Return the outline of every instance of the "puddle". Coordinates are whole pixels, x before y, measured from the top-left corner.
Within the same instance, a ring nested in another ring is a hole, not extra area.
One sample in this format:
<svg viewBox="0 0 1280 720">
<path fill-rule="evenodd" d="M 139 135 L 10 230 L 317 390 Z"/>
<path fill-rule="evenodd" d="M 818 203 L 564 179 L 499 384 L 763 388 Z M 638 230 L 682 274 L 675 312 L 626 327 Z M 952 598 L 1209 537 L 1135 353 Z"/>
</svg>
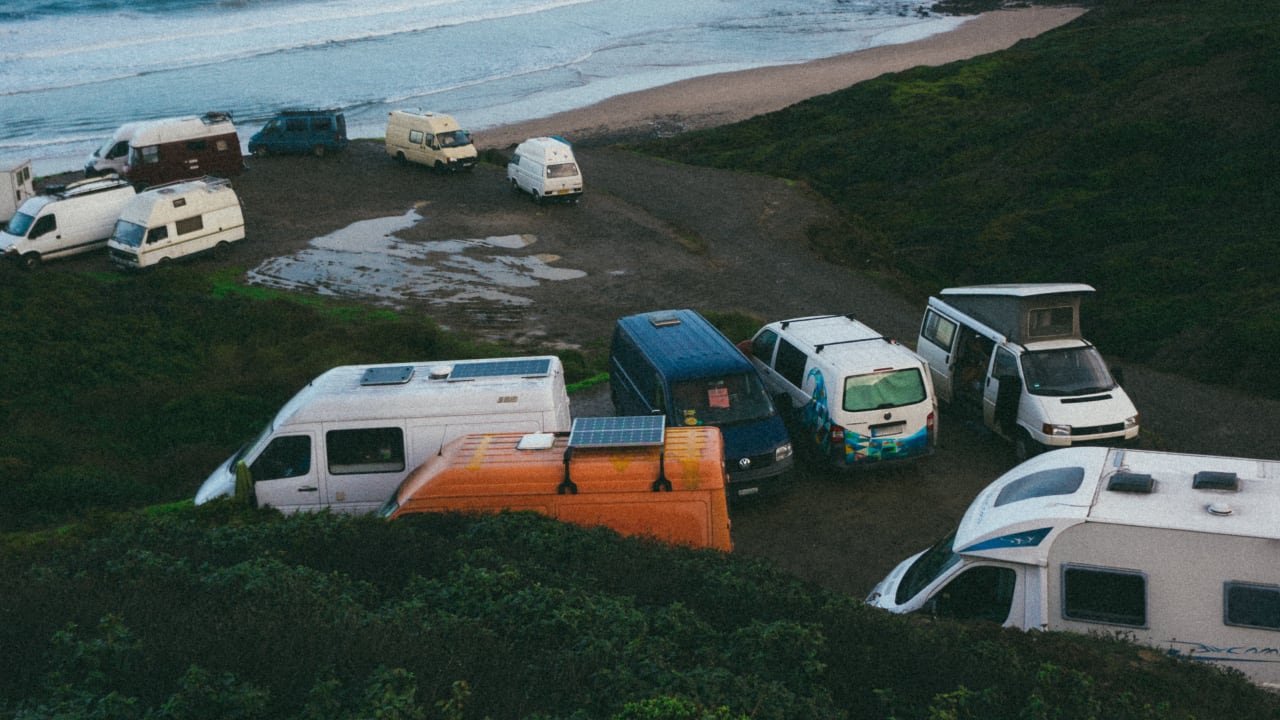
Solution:
<svg viewBox="0 0 1280 720">
<path fill-rule="evenodd" d="M 501 251 L 523 249 L 537 241 L 533 235 L 512 235 L 482 238 L 419 242 L 407 242 L 394 236 L 425 219 L 415 209 L 398 216 L 358 221 L 338 231 L 312 240 L 307 248 L 291 256 L 268 259 L 247 274 L 249 283 L 322 295 L 367 297 L 395 306 L 404 301 L 424 301 L 443 304 L 477 300 L 515 306 L 527 306 L 533 302 L 511 290 L 536 286 L 545 281 L 570 280 L 586 276 L 584 271 L 551 266 L 560 256 L 545 254 L 512 256 Z"/>
</svg>

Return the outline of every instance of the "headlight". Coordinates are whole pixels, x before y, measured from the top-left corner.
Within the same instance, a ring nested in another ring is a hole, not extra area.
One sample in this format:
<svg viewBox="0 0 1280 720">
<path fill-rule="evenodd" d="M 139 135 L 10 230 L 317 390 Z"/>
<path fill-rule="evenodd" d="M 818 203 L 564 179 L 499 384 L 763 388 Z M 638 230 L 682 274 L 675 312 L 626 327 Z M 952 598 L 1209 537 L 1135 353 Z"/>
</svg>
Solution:
<svg viewBox="0 0 1280 720">
<path fill-rule="evenodd" d="M 1042 426 L 1042 431 L 1045 435 L 1055 437 L 1070 437 L 1072 428 L 1070 425 L 1044 423 Z"/>
<path fill-rule="evenodd" d="M 1140 415 L 1136 414 L 1125 419 L 1124 424 L 1124 428 L 1127 430 L 1132 429 L 1139 426 L 1139 421 Z"/>
<path fill-rule="evenodd" d="M 775 449 L 775 462 L 779 462 L 791 457 L 793 452 L 791 443 L 787 443 Z"/>
</svg>

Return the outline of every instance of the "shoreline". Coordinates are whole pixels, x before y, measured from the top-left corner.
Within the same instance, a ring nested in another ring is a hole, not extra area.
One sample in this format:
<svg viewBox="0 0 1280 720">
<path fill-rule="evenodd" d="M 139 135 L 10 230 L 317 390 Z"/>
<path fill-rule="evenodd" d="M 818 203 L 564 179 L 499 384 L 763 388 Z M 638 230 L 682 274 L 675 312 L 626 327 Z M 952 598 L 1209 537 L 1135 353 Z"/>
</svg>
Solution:
<svg viewBox="0 0 1280 720">
<path fill-rule="evenodd" d="M 760 68 L 703 76 L 653 88 L 615 96 L 586 107 L 473 132 L 478 149 L 508 149 L 526 138 L 556 134 L 578 144 L 621 136 L 657 137 L 732 123 L 782 109 L 806 99 L 841 90 L 868 79 L 921 66 L 937 66 L 1002 50 L 1075 20 L 1088 10 L 1078 7 L 1033 7 L 991 11 L 973 17 L 953 30 L 906 43 L 876 47 L 804 63 Z"/>
</svg>

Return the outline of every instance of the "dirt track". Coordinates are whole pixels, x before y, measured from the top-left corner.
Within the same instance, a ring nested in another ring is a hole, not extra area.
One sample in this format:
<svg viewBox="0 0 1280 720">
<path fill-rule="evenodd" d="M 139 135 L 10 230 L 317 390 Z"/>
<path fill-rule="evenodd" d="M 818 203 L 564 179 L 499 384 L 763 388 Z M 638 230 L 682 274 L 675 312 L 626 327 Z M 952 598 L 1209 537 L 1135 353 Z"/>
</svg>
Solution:
<svg viewBox="0 0 1280 720">
<path fill-rule="evenodd" d="M 252 159 L 250 172 L 233 182 L 245 206 L 250 238 L 232 253 L 226 264 L 253 269 L 274 257 L 313 262 L 313 286 L 303 291 L 343 292 L 355 286 L 370 290 L 397 284 L 395 296 L 374 299 L 429 315 L 450 329 L 518 345 L 529 343 L 603 351 L 614 319 L 633 312 L 675 307 L 752 313 L 766 319 L 848 311 L 882 332 L 913 344 L 921 308 L 845 268 L 832 266 L 809 251 L 804 228 L 834 216 L 826 203 L 809 192 L 776 179 L 679 166 L 600 147 L 578 148 L 588 192 L 579 206 L 539 206 L 507 189 L 503 168 L 485 164 L 470 173 L 442 177 L 420 167 L 395 165 L 376 144 L 358 143 L 337 156 Z M 791 493 L 735 507 L 733 531 L 737 554 L 766 559 L 791 572 L 831 588 L 861 596 L 896 563 L 950 531 L 975 493 L 1014 463 L 1005 444 L 943 414 L 938 454 L 917 466 L 846 475 L 801 471 Z M 1127 366 L 1127 386 L 1142 414 L 1147 444 L 1177 451 L 1272 457 L 1280 456 L 1280 403 L 1251 398 Z M 339 242 L 359 274 L 356 282 L 334 279 L 332 255 L 316 256 L 311 241 L 372 218 L 403 218 L 415 210 L 420 219 L 386 239 L 374 228 Z M 610 411 L 600 390 L 574 397 L 575 411 L 587 415 Z M 104 269 L 107 259 L 97 256 L 49 266 L 74 270 Z M 389 255 L 404 259 L 392 284 L 380 263 Z"/>
</svg>

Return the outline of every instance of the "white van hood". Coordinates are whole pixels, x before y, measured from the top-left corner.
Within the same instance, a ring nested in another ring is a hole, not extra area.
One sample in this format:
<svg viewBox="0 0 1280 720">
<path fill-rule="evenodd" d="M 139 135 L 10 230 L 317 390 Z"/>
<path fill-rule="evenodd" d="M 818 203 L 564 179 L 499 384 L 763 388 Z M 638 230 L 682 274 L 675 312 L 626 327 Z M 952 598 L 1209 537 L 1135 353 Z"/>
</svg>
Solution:
<svg viewBox="0 0 1280 720">
<path fill-rule="evenodd" d="M 1139 413 L 1131 400 L 1121 387 L 1117 385 L 1109 391 L 1069 397 L 1030 395 L 1041 406 L 1041 415 L 1047 422 L 1057 425 L 1069 425 L 1073 427 L 1093 427 L 1121 423 Z"/>
<path fill-rule="evenodd" d="M 920 601 L 920 597 L 912 598 L 902 605 L 897 604 L 895 599 L 898 588 L 905 574 L 912 564 L 927 551 L 921 551 L 909 557 L 900 563 L 882 580 L 875 587 L 864 601 L 869 605 L 895 613 L 905 613 L 914 610 Z M 921 598 L 926 594 L 920 593 Z"/>
<path fill-rule="evenodd" d="M 205 480 L 195 495 L 194 504 L 199 505 L 203 504 L 219 497 L 233 496 L 235 489 L 235 476 L 230 465 L 239 453 L 226 460 Z"/>
</svg>

